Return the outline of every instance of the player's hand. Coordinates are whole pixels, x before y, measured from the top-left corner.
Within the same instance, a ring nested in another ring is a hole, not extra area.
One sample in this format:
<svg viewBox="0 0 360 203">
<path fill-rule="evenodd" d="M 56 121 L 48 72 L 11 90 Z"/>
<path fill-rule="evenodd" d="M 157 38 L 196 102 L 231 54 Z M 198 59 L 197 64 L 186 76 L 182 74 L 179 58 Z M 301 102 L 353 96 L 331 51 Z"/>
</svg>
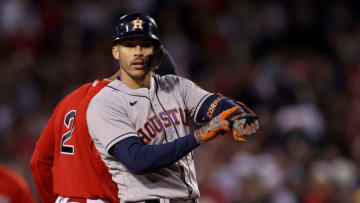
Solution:
<svg viewBox="0 0 360 203">
<path fill-rule="evenodd" d="M 243 113 L 240 114 L 232 117 L 231 119 L 232 123 L 232 130 L 234 139 L 238 142 L 245 142 L 246 140 L 246 136 L 248 136 L 257 133 L 255 132 L 259 129 L 259 125 L 258 118 L 256 115 L 243 112 Z"/>
<path fill-rule="evenodd" d="M 225 111 L 224 111 L 220 114 L 214 118 L 208 123 L 200 128 L 194 131 L 194 135 L 198 143 L 203 143 L 215 138 L 218 135 L 224 132 L 224 131 L 228 131 L 231 132 L 230 123 L 231 122 L 227 121 L 228 117 L 231 115 L 241 107 L 234 107 Z"/>
</svg>

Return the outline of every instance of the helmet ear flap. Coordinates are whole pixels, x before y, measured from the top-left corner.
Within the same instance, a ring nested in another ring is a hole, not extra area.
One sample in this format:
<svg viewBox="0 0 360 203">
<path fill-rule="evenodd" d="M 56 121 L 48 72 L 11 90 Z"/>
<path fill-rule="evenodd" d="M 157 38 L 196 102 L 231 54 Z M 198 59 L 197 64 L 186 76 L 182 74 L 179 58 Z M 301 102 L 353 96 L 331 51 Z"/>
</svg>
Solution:
<svg viewBox="0 0 360 203">
<path fill-rule="evenodd" d="M 151 70 L 155 70 L 161 63 L 163 55 L 163 47 L 162 45 L 158 45 L 154 52 L 146 57 L 144 62 L 146 67 L 147 67 Z"/>
</svg>

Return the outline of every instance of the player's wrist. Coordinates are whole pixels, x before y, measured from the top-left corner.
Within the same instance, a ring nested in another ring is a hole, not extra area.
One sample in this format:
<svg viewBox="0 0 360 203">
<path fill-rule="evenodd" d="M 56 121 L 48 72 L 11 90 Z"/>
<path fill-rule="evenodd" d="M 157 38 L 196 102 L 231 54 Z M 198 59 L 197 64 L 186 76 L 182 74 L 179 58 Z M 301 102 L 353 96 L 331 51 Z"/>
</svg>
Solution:
<svg viewBox="0 0 360 203">
<path fill-rule="evenodd" d="M 194 135 L 192 136 L 196 139 L 195 140 L 198 144 L 202 144 L 204 141 L 199 132 L 198 131 L 200 130 L 195 130 L 192 134 Z"/>
</svg>

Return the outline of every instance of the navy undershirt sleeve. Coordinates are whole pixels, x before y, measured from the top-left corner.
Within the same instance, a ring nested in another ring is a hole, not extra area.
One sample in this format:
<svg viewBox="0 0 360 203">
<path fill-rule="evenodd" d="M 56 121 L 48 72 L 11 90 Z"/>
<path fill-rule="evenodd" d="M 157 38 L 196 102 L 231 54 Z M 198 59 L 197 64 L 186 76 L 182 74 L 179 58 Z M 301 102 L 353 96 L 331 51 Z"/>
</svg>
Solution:
<svg viewBox="0 0 360 203">
<path fill-rule="evenodd" d="M 200 108 L 197 115 L 196 120 L 199 124 L 207 123 L 213 118 L 215 117 L 224 111 L 233 107 L 239 106 L 238 104 L 237 104 L 231 99 L 218 94 L 214 94 L 210 96 L 203 102 L 203 103 Z M 240 112 L 244 112 L 244 110 L 240 105 L 239 113 Z"/>
<path fill-rule="evenodd" d="M 193 132 L 185 136 L 168 143 L 156 145 L 146 145 L 137 137 L 130 137 L 123 140 L 115 144 L 109 151 L 110 154 L 114 156 L 120 161 L 129 169 L 134 173 L 138 175 L 143 173 L 155 171 L 155 170 L 172 165 L 174 163 L 197 147 L 199 145 L 194 137 Z"/>
</svg>

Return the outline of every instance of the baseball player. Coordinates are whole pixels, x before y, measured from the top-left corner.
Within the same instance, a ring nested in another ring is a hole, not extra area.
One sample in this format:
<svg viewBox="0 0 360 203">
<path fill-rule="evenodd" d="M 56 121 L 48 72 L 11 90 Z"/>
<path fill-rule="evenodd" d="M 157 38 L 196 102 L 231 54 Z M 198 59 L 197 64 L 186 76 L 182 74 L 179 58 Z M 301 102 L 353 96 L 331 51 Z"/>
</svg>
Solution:
<svg viewBox="0 0 360 203">
<path fill-rule="evenodd" d="M 236 141 L 244 142 L 247 135 L 255 134 L 259 126 L 256 115 L 244 105 L 224 96 L 207 92 L 189 80 L 181 77 L 172 75 L 162 76 L 151 74 L 151 68 L 157 63 L 157 59 L 161 58 L 162 48 L 157 25 L 150 16 L 135 13 L 123 16 L 115 29 L 112 52 L 114 58 L 120 61 L 120 75 L 97 93 L 90 102 L 87 111 L 87 122 L 90 134 L 101 157 L 108 167 L 114 181 L 119 189 L 118 196 L 121 202 L 196 202 L 200 194 L 197 186 L 193 154 L 192 150 L 201 144 L 213 139 L 219 135 L 228 132 L 232 133 Z M 189 125 L 192 121 L 201 126 L 199 129 L 192 131 Z"/>
<path fill-rule="evenodd" d="M 38 141 L 30 163 L 36 187 L 39 194 L 43 202 L 86 202 L 91 203 L 100 202 L 120 202 L 117 195 L 118 191 L 115 183 L 112 180 L 107 168 L 101 159 L 88 132 L 85 113 L 90 100 L 95 95 L 111 81 L 117 77 L 120 72 L 107 79 L 101 80 L 97 80 L 92 83 L 88 83 L 74 91 L 64 98 L 56 107 L 48 123 L 42 133 Z M 161 74 L 176 74 L 175 65 L 169 53 L 164 49 L 163 56 L 163 60 L 159 67 L 154 72 Z"/>
<path fill-rule="evenodd" d="M 0 202 L 3 203 L 33 203 L 37 202 L 34 196 L 31 192 L 29 187 L 24 178 L 22 177 L 18 174 L 2 165 L 0 165 Z"/>
</svg>

